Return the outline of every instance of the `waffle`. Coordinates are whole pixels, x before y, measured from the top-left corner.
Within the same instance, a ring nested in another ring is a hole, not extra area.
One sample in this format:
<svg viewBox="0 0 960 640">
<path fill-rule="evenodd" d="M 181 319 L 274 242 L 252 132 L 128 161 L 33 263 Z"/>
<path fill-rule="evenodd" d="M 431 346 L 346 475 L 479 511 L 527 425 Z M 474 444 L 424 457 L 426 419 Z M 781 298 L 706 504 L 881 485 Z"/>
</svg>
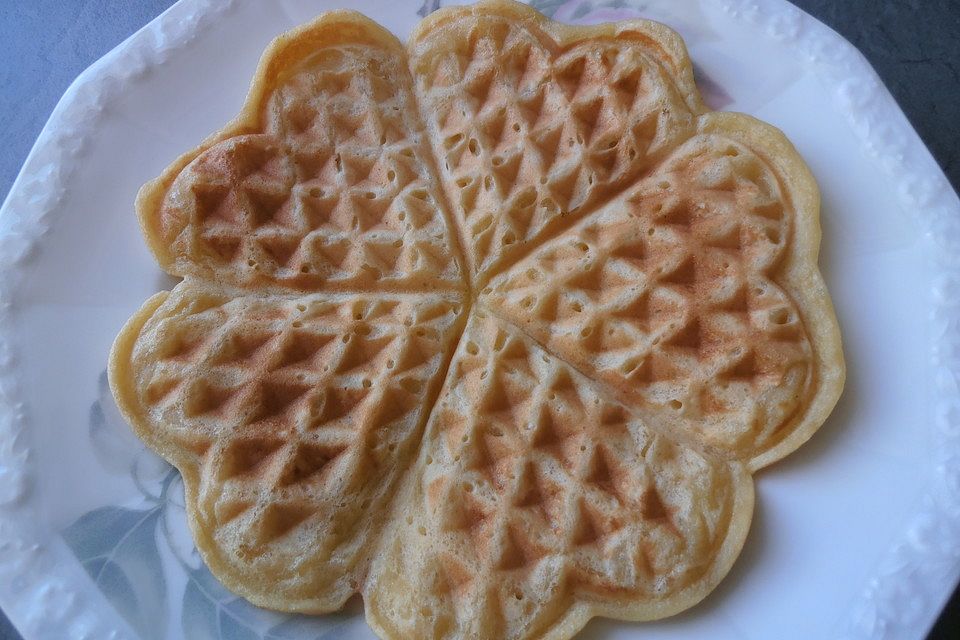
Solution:
<svg viewBox="0 0 960 640">
<path fill-rule="evenodd" d="M 660 24 L 640 21 L 571 29 L 557 23 L 545 22 L 522 8 L 502 4 L 497 11 L 471 10 L 439 12 L 428 17 L 414 32 L 409 47 L 417 91 L 446 192 L 462 235 L 468 263 L 481 280 L 526 248 L 574 221 L 657 163 L 663 155 L 692 134 L 700 102 L 678 37 Z"/>
<path fill-rule="evenodd" d="M 699 601 L 729 569 L 747 533 L 753 504 L 753 483 L 744 465 L 707 457 L 651 430 L 620 404 L 609 400 L 587 379 L 526 336 L 482 311 L 473 313 L 425 436 L 411 489 L 403 497 L 404 509 L 388 536 L 372 573 L 378 578 L 365 595 L 368 621 L 382 638 L 444 637 L 485 638 L 568 637 L 581 625 L 587 612 L 639 619 L 663 617 Z"/>
<path fill-rule="evenodd" d="M 137 204 L 144 236 L 162 268 L 183 282 L 147 301 L 121 332 L 111 353 L 110 380 L 118 404 L 141 438 L 182 471 L 190 526 L 205 562 L 227 587 L 262 607 L 317 614 L 337 610 L 355 593 L 363 596 L 368 623 L 383 638 L 571 638 L 593 615 L 642 621 L 671 615 L 699 603 L 725 576 L 744 543 L 754 507 L 752 472 L 796 450 L 826 420 L 843 387 L 844 366 L 837 323 L 818 268 L 819 192 L 805 165 L 782 133 L 745 115 L 708 112 L 701 103 L 683 44 L 669 28 L 645 20 L 583 28 L 560 25 L 515 2 L 491 0 L 469 7 L 441 9 L 422 21 L 405 46 L 376 24 L 354 12 L 331 12 L 277 39 L 265 53 L 240 116 L 142 188 Z"/>
<path fill-rule="evenodd" d="M 281 37 L 273 44 L 261 66 L 242 116 L 199 148 L 179 159 L 159 178 L 141 191 L 137 206 L 146 239 L 161 266 L 173 276 L 190 276 L 251 288 L 278 287 L 297 290 L 460 289 L 464 286 L 441 209 L 428 145 L 423 138 L 402 47 L 391 34 L 360 16 L 341 13 Z"/>
<path fill-rule="evenodd" d="M 359 587 L 377 519 L 389 503 L 395 480 L 414 451 L 454 337 L 461 301 L 437 295 L 408 298 L 358 294 L 260 296 L 186 280 L 172 292 L 151 299 L 117 342 L 126 345 L 132 377 L 113 387 L 124 408 L 136 412 L 138 434 L 177 465 L 185 476 L 194 534 L 210 568 L 234 591 L 252 596 L 281 588 L 286 598 L 312 603 L 321 593 L 327 607 L 338 606 Z"/>
<path fill-rule="evenodd" d="M 748 146 L 724 136 L 705 132 L 682 145 L 637 184 L 581 222 L 540 247 L 491 282 L 482 300 L 499 314 L 571 364 L 605 386 L 608 393 L 638 408 L 640 415 L 719 452 L 725 451 L 748 461 L 771 450 L 791 434 L 792 419 L 807 400 L 812 384 L 814 361 L 809 337 L 794 302 L 771 278 L 771 269 L 779 263 L 789 231 L 782 190 L 774 173 Z"/>
</svg>

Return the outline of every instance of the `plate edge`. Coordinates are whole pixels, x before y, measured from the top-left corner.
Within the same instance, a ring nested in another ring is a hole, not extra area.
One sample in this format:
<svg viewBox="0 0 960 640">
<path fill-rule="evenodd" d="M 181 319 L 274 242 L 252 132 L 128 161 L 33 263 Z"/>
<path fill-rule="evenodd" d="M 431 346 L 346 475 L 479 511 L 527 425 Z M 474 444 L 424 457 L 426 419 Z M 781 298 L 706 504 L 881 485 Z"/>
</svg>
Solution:
<svg viewBox="0 0 960 640">
<path fill-rule="evenodd" d="M 823 85 L 831 89 L 836 105 L 869 155 L 896 188 L 898 204 L 905 211 L 914 211 L 925 239 L 935 248 L 928 260 L 938 276 L 931 288 L 932 308 L 929 316 L 937 332 L 931 336 L 930 363 L 936 379 L 933 433 L 933 444 L 938 454 L 917 509 L 891 547 L 884 552 L 836 637 L 844 640 L 923 639 L 960 579 L 960 200 L 941 169 L 877 73 L 858 49 L 834 30 L 786 0 L 704 0 L 720 4 L 727 13 L 764 30 L 769 37 L 793 49 L 803 62 L 817 66 Z"/>
<path fill-rule="evenodd" d="M 784 0 L 703 0 L 720 5 L 728 14 L 764 29 L 768 36 L 794 48 L 800 56 L 826 72 L 822 80 L 834 88 L 836 101 L 862 143 L 896 186 L 901 207 L 917 212 L 926 237 L 937 250 L 929 258 L 940 275 L 932 287 L 934 342 L 930 355 L 937 382 L 934 430 L 938 455 L 927 492 L 899 540 L 883 556 L 841 633 L 843 638 L 917 638 L 928 629 L 960 576 L 960 443 L 960 257 L 960 233 L 960 202 L 942 171 L 874 70 L 855 47 L 827 26 Z M 9 338 L 20 268 L 49 227 L 71 173 L 60 167 L 81 152 L 88 132 L 122 84 L 144 73 L 236 5 L 237 0 L 181 0 L 89 67 L 66 91 L 40 134 L 0 210 L 0 362 L 0 578 L 0 603 L 19 629 L 36 637 L 79 636 L 113 638 L 126 637 L 130 632 L 115 614 L 108 624 L 103 612 L 83 607 L 83 597 L 74 586 L 43 571 L 54 555 L 21 520 L 30 507 L 30 460 L 25 414 L 14 373 L 16 354 Z M 123 61 L 123 74 L 107 75 L 110 65 Z"/>
<path fill-rule="evenodd" d="M 140 77 L 215 23 L 215 19 L 234 9 L 238 0 L 180 0 L 85 69 L 65 91 L 37 138 L 0 209 L 0 405 L 0 607 L 25 638 L 102 638 L 112 640 L 135 637 L 126 622 L 111 608 L 91 606 L 92 595 L 83 593 L 80 582 L 56 570 L 62 543 L 33 524 L 31 461 L 29 422 L 19 388 L 12 328 L 15 322 L 17 294 L 25 264 L 54 221 L 72 171 L 64 168 L 83 151 L 88 135 L 125 84 Z"/>
</svg>

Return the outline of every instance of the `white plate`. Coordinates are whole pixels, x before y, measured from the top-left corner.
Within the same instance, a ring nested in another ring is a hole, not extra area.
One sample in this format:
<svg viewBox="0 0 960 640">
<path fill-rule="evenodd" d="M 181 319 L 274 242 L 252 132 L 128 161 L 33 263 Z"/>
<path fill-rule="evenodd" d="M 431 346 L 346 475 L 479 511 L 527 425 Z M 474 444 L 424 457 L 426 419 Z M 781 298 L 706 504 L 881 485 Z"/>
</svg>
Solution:
<svg viewBox="0 0 960 640">
<path fill-rule="evenodd" d="M 758 477 L 758 511 L 745 549 L 731 574 L 705 603 L 676 618 L 648 625 L 592 621 L 583 636 L 601 638 L 922 638 L 960 572 L 960 202 L 874 72 L 848 42 L 782 0 L 537 0 L 537 5 L 563 21 L 592 22 L 640 15 L 668 22 L 685 36 L 711 106 L 753 114 L 784 129 L 811 165 L 823 191 L 823 267 L 843 328 L 849 372 L 846 391 L 831 419 L 806 447 Z M 310 619 L 263 612 L 226 593 L 202 566 L 186 530 L 178 475 L 133 439 L 113 405 L 103 374 L 109 345 L 122 324 L 150 293 L 172 286 L 148 254 L 132 212 L 137 187 L 236 114 L 261 51 L 274 35 L 327 9 L 350 3 L 404 37 L 426 9 L 418 0 L 184 0 L 104 57 L 72 85 L 45 127 L 0 214 L 0 600 L 0 604 L 27 638 L 370 638 L 356 603 L 347 614 Z"/>
</svg>

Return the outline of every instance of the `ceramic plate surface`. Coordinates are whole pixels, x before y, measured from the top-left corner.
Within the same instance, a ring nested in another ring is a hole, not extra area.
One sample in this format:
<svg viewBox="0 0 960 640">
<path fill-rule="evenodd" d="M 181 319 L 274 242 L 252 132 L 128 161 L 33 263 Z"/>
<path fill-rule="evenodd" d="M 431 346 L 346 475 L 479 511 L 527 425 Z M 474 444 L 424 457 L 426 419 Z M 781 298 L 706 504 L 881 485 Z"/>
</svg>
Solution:
<svg viewBox="0 0 960 640">
<path fill-rule="evenodd" d="M 670 620 L 645 625 L 593 620 L 581 637 L 665 639 L 922 638 L 960 575 L 960 202 L 905 118 L 863 58 L 839 36 L 782 0 L 535 0 L 534 5 L 556 19 L 580 24 L 644 16 L 668 23 L 686 38 L 706 101 L 712 108 L 748 112 L 783 129 L 805 157 L 822 187 L 824 236 L 821 264 L 841 321 L 849 373 L 845 393 L 827 424 L 799 452 L 757 476 L 758 508 L 745 550 L 727 579 L 703 604 Z M 179 475 L 134 439 L 112 402 L 104 374 L 109 346 L 121 326 L 148 296 L 175 283 L 160 272 L 142 240 L 132 208 L 136 190 L 237 113 L 259 56 L 272 37 L 324 10 L 351 5 L 404 37 L 439 2 L 416 0 L 183 0 L 86 71 L 67 92 L 41 135 L 0 213 L 0 603 L 26 638 L 372 639 L 357 601 L 342 614 L 310 619 L 258 610 L 224 590 L 201 563 L 186 527 Z"/>
</svg>

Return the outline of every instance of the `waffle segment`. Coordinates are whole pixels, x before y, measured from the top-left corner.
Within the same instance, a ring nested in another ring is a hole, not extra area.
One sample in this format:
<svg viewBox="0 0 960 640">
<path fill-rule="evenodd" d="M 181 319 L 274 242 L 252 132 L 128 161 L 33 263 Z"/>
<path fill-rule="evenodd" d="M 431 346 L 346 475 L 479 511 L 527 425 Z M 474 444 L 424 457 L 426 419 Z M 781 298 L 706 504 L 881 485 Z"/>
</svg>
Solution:
<svg viewBox="0 0 960 640">
<path fill-rule="evenodd" d="M 144 232 L 161 265 L 172 275 L 198 277 L 234 285 L 304 290 L 411 289 L 462 289 L 456 249 L 451 249 L 442 203 L 433 176 L 429 148 L 424 140 L 401 44 L 381 27 L 353 13 L 329 13 L 324 21 L 284 36 L 272 45 L 254 83 L 246 111 L 231 125 L 172 166 L 165 174 L 142 189 L 138 205 Z"/>
<path fill-rule="evenodd" d="M 483 302 L 595 380 L 606 382 L 614 394 L 629 403 L 649 421 L 720 453 L 748 461 L 780 443 L 816 385 L 811 343 L 794 301 L 776 282 L 792 230 L 793 206 L 773 168 L 747 146 L 726 135 L 704 133 L 689 140 L 632 189 L 493 280 Z"/>
<path fill-rule="evenodd" d="M 745 537 L 753 496 L 752 481 L 744 466 L 703 456 L 650 430 L 624 407 L 601 396 L 587 379 L 496 319 L 475 313 L 462 339 L 445 386 L 429 423 L 411 486 L 403 498 L 405 509 L 384 538 L 384 549 L 373 569 L 367 613 L 371 625 L 385 638 L 495 638 L 566 637 L 585 622 L 596 608 L 618 618 L 649 619 L 688 607 L 709 591 L 729 568 Z"/>
<path fill-rule="evenodd" d="M 653 23 L 629 23 L 578 29 L 540 20 L 538 13 L 514 4 L 490 3 L 434 14 L 418 27 L 409 45 L 418 96 L 449 200 L 457 215 L 469 259 L 479 282 L 519 251 L 571 222 L 655 164 L 663 155 L 693 133 L 695 116 L 685 97 L 696 107 L 696 94 L 684 74 L 671 74 L 671 59 L 648 37 Z"/>
<path fill-rule="evenodd" d="M 229 588 L 266 607 L 315 611 L 335 610 L 358 589 L 397 481 L 417 447 L 421 430 L 442 377 L 464 310 L 453 296 L 321 295 L 282 296 L 232 295 L 209 285 L 186 281 L 169 294 L 160 294 L 132 319 L 120 337 L 111 362 L 111 377 L 119 403 L 141 437 L 181 469 L 186 486 L 188 515 L 198 546 L 210 568 Z"/>
</svg>

